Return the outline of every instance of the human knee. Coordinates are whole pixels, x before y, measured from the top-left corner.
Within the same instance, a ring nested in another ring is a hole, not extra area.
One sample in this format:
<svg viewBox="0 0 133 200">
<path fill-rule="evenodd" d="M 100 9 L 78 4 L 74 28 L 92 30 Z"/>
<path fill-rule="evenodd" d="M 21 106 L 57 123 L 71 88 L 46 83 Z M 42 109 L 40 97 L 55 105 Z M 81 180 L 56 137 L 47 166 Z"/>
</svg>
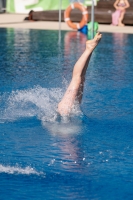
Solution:
<svg viewBox="0 0 133 200">
<path fill-rule="evenodd" d="M 80 84 L 82 80 L 81 76 L 77 75 L 73 77 L 72 80 L 72 81 L 75 85 L 79 85 Z"/>
</svg>

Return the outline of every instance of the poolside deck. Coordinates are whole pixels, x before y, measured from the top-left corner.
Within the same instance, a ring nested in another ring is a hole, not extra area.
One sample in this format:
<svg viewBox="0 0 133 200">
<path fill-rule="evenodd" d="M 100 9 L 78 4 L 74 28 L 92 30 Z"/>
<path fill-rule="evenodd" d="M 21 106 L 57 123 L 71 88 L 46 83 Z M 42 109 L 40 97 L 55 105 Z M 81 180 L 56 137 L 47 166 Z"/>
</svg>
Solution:
<svg viewBox="0 0 133 200">
<path fill-rule="evenodd" d="M 34 29 L 51 30 L 58 30 L 59 28 L 59 24 L 58 22 L 46 21 L 38 21 L 34 22 L 24 21 L 22 20 L 28 15 L 22 14 L 12 14 L 2 13 L 4 14 L 0 14 L 0 28 L 17 28 L 30 29 Z M 102 32 L 111 32 L 122 33 L 126 33 L 133 34 L 133 26 L 117 27 L 109 25 L 101 24 L 99 24 L 99 31 Z M 61 28 L 62 30 L 66 30 L 70 31 L 74 29 L 69 28 L 65 22 L 62 22 L 61 24 Z"/>
</svg>

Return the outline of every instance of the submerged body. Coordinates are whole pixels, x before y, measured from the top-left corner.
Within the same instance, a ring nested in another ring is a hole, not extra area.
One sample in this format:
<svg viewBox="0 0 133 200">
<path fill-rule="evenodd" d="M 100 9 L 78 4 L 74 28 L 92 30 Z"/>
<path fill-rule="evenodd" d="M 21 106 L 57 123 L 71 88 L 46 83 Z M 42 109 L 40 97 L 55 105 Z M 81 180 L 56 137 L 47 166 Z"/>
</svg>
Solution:
<svg viewBox="0 0 133 200">
<path fill-rule="evenodd" d="M 72 79 L 62 99 L 58 105 L 58 110 L 57 108 L 58 113 L 62 116 L 67 116 L 71 112 L 76 100 L 79 104 L 81 102 L 82 98 L 84 85 L 85 77 L 86 72 L 91 55 L 93 51 L 98 44 L 102 36 L 100 33 L 97 33 L 93 40 L 88 40 L 86 43 L 86 48 L 82 55 L 81 56 L 76 63 L 73 70 Z"/>
</svg>

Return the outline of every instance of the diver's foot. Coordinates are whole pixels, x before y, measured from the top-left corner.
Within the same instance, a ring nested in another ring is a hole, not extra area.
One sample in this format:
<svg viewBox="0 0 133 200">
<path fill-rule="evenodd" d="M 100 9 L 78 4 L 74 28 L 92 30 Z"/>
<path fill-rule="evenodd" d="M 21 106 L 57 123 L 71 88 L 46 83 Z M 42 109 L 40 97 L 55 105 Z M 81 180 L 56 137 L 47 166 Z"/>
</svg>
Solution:
<svg viewBox="0 0 133 200">
<path fill-rule="evenodd" d="M 88 40 L 86 43 L 86 49 L 89 50 L 93 51 L 100 41 L 101 37 L 102 39 L 102 34 L 98 32 L 92 40 Z"/>
</svg>

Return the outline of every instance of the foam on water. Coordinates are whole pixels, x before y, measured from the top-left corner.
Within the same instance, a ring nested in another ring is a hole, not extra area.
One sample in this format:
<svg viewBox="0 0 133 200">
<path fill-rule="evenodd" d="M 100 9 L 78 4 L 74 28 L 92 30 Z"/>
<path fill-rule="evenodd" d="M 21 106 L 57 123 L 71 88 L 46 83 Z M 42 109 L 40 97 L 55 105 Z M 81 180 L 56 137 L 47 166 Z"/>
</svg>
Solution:
<svg viewBox="0 0 133 200">
<path fill-rule="evenodd" d="M 23 168 L 16 166 L 5 166 L 0 164 L 0 173 L 15 174 L 19 174 L 28 175 L 32 174 L 39 175 L 43 174 L 43 172 L 38 172 L 34 169 L 28 166 L 24 168 Z"/>
</svg>

